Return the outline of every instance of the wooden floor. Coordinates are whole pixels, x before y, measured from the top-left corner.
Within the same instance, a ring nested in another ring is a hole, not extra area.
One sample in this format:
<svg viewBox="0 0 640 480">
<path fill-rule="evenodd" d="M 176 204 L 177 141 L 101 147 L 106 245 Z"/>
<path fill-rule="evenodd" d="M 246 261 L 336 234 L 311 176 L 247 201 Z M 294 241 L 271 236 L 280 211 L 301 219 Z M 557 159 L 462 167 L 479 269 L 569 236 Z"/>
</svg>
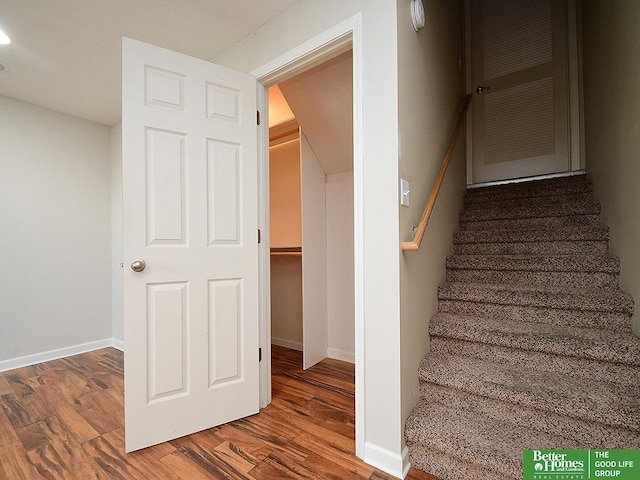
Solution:
<svg viewBox="0 0 640 480">
<path fill-rule="evenodd" d="M 273 402 L 258 415 L 130 454 L 124 454 L 123 373 L 123 353 L 110 348 L 6 372 L 0 374 L 0 479 L 12 480 L 49 479 L 123 479 L 156 480 L 239 479 L 354 479 L 387 480 L 393 478 L 365 464 L 354 456 L 354 370 L 351 364 L 328 359 L 303 373 L 301 369 L 301 353 L 274 346 L 273 368 Z M 414 480 L 438 480 L 432 476 L 412 470 L 407 478 Z"/>
</svg>

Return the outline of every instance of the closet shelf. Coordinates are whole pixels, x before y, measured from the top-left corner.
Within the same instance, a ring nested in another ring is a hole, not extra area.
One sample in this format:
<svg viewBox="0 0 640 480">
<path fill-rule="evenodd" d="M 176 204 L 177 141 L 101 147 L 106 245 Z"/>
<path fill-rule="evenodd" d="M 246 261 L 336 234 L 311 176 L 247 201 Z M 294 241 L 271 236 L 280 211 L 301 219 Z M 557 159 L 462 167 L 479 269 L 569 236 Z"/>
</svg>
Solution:
<svg viewBox="0 0 640 480">
<path fill-rule="evenodd" d="M 271 255 L 302 255 L 302 246 L 293 246 L 291 247 L 272 247 L 270 250 Z"/>
</svg>

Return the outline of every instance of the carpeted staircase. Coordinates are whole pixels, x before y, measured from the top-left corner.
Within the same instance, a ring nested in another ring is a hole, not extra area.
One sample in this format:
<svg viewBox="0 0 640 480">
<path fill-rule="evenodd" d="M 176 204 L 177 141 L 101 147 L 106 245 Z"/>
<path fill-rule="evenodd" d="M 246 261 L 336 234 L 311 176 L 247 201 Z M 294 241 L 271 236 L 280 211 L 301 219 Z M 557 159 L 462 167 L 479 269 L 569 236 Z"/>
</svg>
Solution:
<svg viewBox="0 0 640 480">
<path fill-rule="evenodd" d="M 522 479 L 522 449 L 640 448 L 640 340 L 631 333 L 632 299 L 618 288 L 619 261 L 608 255 L 608 231 L 599 221 L 599 207 L 584 176 L 570 177 L 468 190 L 460 220 L 460 231 L 454 235 L 454 254 L 447 259 L 447 282 L 439 287 L 439 312 L 430 322 L 431 351 L 420 364 L 421 398 L 407 422 L 405 433 L 413 466 L 446 480 Z"/>
</svg>

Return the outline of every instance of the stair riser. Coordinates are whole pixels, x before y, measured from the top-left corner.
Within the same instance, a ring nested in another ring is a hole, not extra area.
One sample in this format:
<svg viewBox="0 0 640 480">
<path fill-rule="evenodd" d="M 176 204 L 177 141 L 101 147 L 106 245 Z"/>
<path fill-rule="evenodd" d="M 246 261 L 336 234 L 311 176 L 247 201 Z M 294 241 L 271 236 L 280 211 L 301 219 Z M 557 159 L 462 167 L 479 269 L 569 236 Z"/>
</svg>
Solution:
<svg viewBox="0 0 640 480">
<path fill-rule="evenodd" d="M 454 253 L 466 255 L 539 255 L 543 254 L 548 255 L 589 255 L 598 256 L 607 255 L 608 251 L 608 243 L 605 241 L 568 241 L 564 242 L 558 241 L 553 242 L 507 242 L 485 243 L 454 243 Z"/>
<path fill-rule="evenodd" d="M 513 271 L 471 270 L 455 270 L 448 268 L 446 276 L 448 282 L 457 282 L 491 284 L 507 284 L 525 286 L 537 285 L 542 287 L 549 286 L 573 288 L 605 288 L 612 289 L 618 287 L 618 275 L 598 272 L 594 273 L 572 272 L 547 272 Z"/>
<path fill-rule="evenodd" d="M 528 272 L 559 272 L 602 273 L 618 274 L 620 270 L 619 262 L 616 258 L 606 257 L 593 257 L 587 258 L 574 255 L 564 256 L 549 256 L 545 255 L 535 256 L 523 256 L 451 255 L 446 260 L 447 269 L 468 270 L 517 271 Z"/>
<path fill-rule="evenodd" d="M 561 178 L 530 182 L 515 183 L 477 188 L 468 188 L 466 197 L 480 200 L 483 198 L 508 198 L 526 196 L 536 196 L 557 193 L 587 192 L 592 191 L 592 185 L 586 181 L 586 177 L 584 175 L 567 178 Z"/>
<path fill-rule="evenodd" d="M 542 217 L 518 219 L 488 220 L 484 221 L 460 221 L 460 230 L 513 230 L 536 229 L 559 229 L 565 226 L 570 227 L 593 227 L 599 225 L 599 215 L 582 215 L 578 216 Z"/>
<path fill-rule="evenodd" d="M 506 346 L 494 345 L 432 335 L 430 340 L 431 352 L 436 353 L 462 355 L 482 360 L 494 361 L 503 365 L 528 370 L 533 364 L 537 370 L 553 373 L 564 374 L 576 378 L 581 378 L 613 383 L 630 387 L 637 385 L 638 368 L 632 366 L 572 356 L 567 356 L 524 349 L 512 348 Z"/>
<path fill-rule="evenodd" d="M 534 205 L 538 208 L 560 208 L 563 210 L 577 204 L 594 206 L 595 204 L 591 193 L 564 193 L 558 194 L 541 195 L 535 197 L 495 199 L 481 202 L 477 201 L 466 201 L 464 206 L 465 212 L 473 212 L 481 210 L 492 210 L 507 211 L 515 209 L 520 209 L 524 207 L 529 208 Z"/>
<path fill-rule="evenodd" d="M 501 480 L 519 480 L 522 478 L 520 474 L 516 475 L 503 475 L 491 470 L 485 469 L 479 466 L 441 452 L 423 445 L 408 442 L 409 446 L 409 460 L 413 468 L 424 471 L 444 480 L 468 480 L 472 479 Z"/>
<path fill-rule="evenodd" d="M 483 191 L 472 189 L 468 191 L 464 198 L 464 203 L 465 207 L 492 202 L 520 199 L 530 199 L 534 201 L 539 198 L 543 198 L 555 195 L 588 194 L 592 192 L 592 185 L 576 184 L 567 186 L 558 185 L 542 189 L 513 189 L 509 191 Z"/>
<path fill-rule="evenodd" d="M 478 210 L 465 210 L 461 213 L 459 218 L 461 222 L 498 220 L 503 219 L 523 219 L 588 215 L 597 215 L 600 213 L 599 206 L 591 202 L 567 205 L 566 204 L 558 205 L 538 205 L 526 207 L 484 209 Z"/>
<path fill-rule="evenodd" d="M 518 432 L 511 430 L 503 433 L 509 437 L 505 443 L 505 438 L 496 437 L 495 422 L 490 420 L 474 422 L 476 416 L 465 410 L 454 411 L 443 405 L 434 403 L 425 405 L 421 400 L 414 411 L 414 415 L 406 422 L 406 438 L 408 442 L 412 442 L 431 451 L 440 452 L 463 462 L 471 464 L 478 468 L 496 472 L 507 477 L 521 475 L 522 467 L 520 452 L 505 452 L 505 444 L 510 445 L 511 441 L 519 442 L 523 433 L 537 433 L 528 428 L 522 429 Z M 428 427 L 433 424 L 448 425 L 446 432 L 436 432 L 429 434 Z M 501 444 L 496 448 L 488 451 L 479 447 L 478 443 L 488 444 L 493 441 Z M 555 437 L 542 435 L 536 437 L 548 439 Z M 486 477 L 467 477 L 471 478 L 488 478 Z M 489 478 L 495 478 L 492 474 Z"/>
<path fill-rule="evenodd" d="M 573 290 L 550 286 L 543 290 L 534 290 L 520 286 L 512 286 L 508 289 L 504 289 L 502 285 L 490 284 L 455 283 L 446 283 L 438 288 L 438 300 L 453 300 L 470 302 L 520 306 L 550 308 L 562 310 L 572 310 L 626 314 L 630 317 L 633 311 L 634 303 L 629 296 L 617 290 Z"/>
<path fill-rule="evenodd" d="M 428 402 L 438 402 L 456 409 L 467 409 L 481 416 L 485 416 L 492 419 L 525 428 L 531 428 L 544 433 L 554 435 L 560 435 L 580 444 L 585 448 L 593 448 L 593 444 L 608 449 L 640 449 L 640 436 L 634 431 L 609 426 L 599 423 L 588 422 L 570 417 L 554 414 L 490 399 L 467 393 L 461 390 L 453 389 L 433 384 L 422 382 L 420 386 L 421 397 Z M 548 448 L 560 448 L 559 444 Z"/>
<path fill-rule="evenodd" d="M 529 306 L 505 305 L 490 303 L 476 303 L 464 301 L 440 299 L 438 306 L 440 312 L 444 312 L 469 316 L 477 315 L 482 317 L 497 318 L 503 317 L 535 323 L 563 326 L 571 326 L 589 328 L 601 328 L 613 331 L 632 333 L 630 316 L 620 313 L 612 313 L 568 310 Z"/>
<path fill-rule="evenodd" d="M 608 229 L 600 225 L 594 226 L 578 226 L 576 227 L 564 226 L 560 228 L 532 230 L 460 230 L 454 233 L 454 243 L 491 243 L 502 242 L 506 243 L 515 242 L 545 242 L 564 241 L 568 242 L 572 241 L 576 242 L 589 241 L 601 241 L 608 242 L 609 238 L 609 233 Z"/>
</svg>

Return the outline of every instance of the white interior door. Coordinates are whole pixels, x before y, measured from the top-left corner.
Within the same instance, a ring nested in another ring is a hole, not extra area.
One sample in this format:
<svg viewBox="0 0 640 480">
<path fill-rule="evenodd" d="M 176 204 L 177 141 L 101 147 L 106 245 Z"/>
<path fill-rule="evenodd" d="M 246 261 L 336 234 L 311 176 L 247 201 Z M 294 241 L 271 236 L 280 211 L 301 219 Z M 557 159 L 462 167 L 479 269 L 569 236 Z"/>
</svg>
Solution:
<svg viewBox="0 0 640 480">
<path fill-rule="evenodd" d="M 326 206 L 326 175 L 303 132 L 300 132 L 301 186 L 302 224 L 302 252 L 303 358 L 303 368 L 307 369 L 327 357 L 328 345 L 327 286 Z"/>
<path fill-rule="evenodd" d="M 258 339 L 257 156 L 256 81 L 253 77 L 184 55 L 128 39 L 123 39 L 123 172 L 125 287 L 125 408 L 126 448 L 129 452 L 259 412 Z M 141 272 L 132 271 L 136 259 L 143 259 L 147 267 Z"/>
<path fill-rule="evenodd" d="M 473 94 L 471 147 L 472 167 L 471 183 L 476 183 L 568 171 L 570 167 L 568 113 L 567 13 L 565 0 L 469 0 L 471 36 L 468 45 L 471 62 L 469 87 Z"/>
</svg>

